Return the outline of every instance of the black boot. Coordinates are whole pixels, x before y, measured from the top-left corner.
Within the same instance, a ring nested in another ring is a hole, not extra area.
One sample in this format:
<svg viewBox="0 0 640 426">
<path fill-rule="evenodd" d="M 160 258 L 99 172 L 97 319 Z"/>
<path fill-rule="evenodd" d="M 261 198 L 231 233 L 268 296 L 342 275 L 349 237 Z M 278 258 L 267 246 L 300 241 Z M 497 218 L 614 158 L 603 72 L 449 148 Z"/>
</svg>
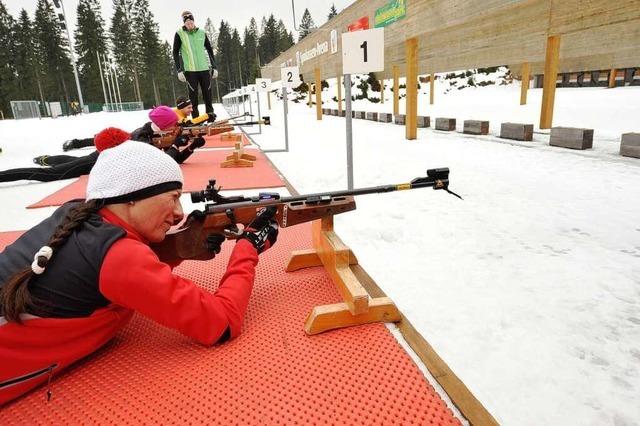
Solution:
<svg viewBox="0 0 640 426">
<path fill-rule="evenodd" d="M 49 166 L 49 164 L 47 164 L 47 161 L 48 155 L 40 155 L 42 156 L 35 157 L 33 160 L 34 163 L 41 166 Z"/>
</svg>

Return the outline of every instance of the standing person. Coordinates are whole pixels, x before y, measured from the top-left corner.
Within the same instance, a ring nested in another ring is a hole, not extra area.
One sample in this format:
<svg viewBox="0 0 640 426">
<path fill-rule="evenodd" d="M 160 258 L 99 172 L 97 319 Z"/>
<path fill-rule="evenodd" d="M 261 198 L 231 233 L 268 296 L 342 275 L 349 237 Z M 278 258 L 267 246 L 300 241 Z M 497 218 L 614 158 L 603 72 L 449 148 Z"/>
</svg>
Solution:
<svg viewBox="0 0 640 426">
<path fill-rule="evenodd" d="M 218 74 L 210 41 L 203 30 L 195 26 L 193 14 L 188 11 L 184 11 L 181 16 L 184 24 L 175 34 L 173 45 L 173 55 L 179 80 L 188 84 L 189 97 L 193 106 L 193 116 L 198 117 L 198 84 L 202 90 L 206 113 L 213 113 L 211 80 L 217 78 Z"/>
<path fill-rule="evenodd" d="M 29 230 L 0 254 L 0 406 L 49 380 L 47 396 L 51 396 L 51 379 L 73 363 L 99 349 L 124 328 L 136 311 L 158 323 L 178 331 L 208 347 L 239 336 L 253 286 L 259 255 L 277 242 L 278 226 L 273 219 L 275 208 L 261 210 L 236 243 L 218 289 L 212 293 L 173 273 L 171 265 L 161 262 L 148 244 L 163 241 L 169 228 L 184 218 L 180 200 L 183 177 L 178 164 L 150 145 L 127 141 L 101 153 L 89 177 L 85 200 L 69 202 L 58 209 L 51 216 Z M 214 244 L 211 253 L 218 253 L 225 236 L 215 234 L 209 237 Z"/>
</svg>

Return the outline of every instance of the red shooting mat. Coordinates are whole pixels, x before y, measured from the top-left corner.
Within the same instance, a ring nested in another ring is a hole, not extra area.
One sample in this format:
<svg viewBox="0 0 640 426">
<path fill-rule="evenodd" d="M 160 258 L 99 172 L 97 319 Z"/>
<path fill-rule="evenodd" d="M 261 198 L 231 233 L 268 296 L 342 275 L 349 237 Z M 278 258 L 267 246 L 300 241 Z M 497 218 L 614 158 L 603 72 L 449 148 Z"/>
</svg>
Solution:
<svg viewBox="0 0 640 426">
<path fill-rule="evenodd" d="M 217 179 L 217 184 L 227 190 L 239 189 L 262 188 L 284 187 L 285 183 L 262 152 L 258 150 L 251 149 L 245 151 L 257 157 L 253 167 L 221 168 L 220 165 L 233 150 L 197 151 L 181 165 L 185 180 L 183 191 L 197 191 L 205 188 L 209 180 L 213 178 Z M 61 189 L 26 208 L 36 208 L 61 205 L 70 200 L 85 197 L 88 176 L 85 175 Z"/>
<path fill-rule="evenodd" d="M 227 140 L 222 140 L 222 133 L 217 135 L 209 136 L 203 136 L 206 142 L 204 146 L 206 148 L 233 148 L 235 145 L 235 141 Z M 241 133 L 242 137 L 243 146 L 249 145 L 250 143 L 245 135 Z M 236 132 L 228 132 L 223 135 L 228 135 L 232 133 L 238 133 Z"/>
<path fill-rule="evenodd" d="M 311 226 L 305 225 L 282 229 L 276 245 L 261 255 L 255 283 L 241 335 L 236 339 L 215 347 L 203 347 L 172 330 L 163 327 L 137 314 L 109 345 L 54 377 L 51 388 L 53 395 L 50 402 L 46 403 L 46 387 L 40 387 L 5 406 L 0 412 L 0 425 L 42 424 L 216 424 L 225 425 L 288 424 L 385 424 L 456 425 L 460 424 L 405 351 L 383 324 L 371 324 L 332 331 L 313 336 L 306 335 L 303 330 L 305 318 L 313 306 L 339 302 L 340 296 L 322 267 L 285 273 L 285 264 L 291 251 L 311 247 Z M 223 274 L 233 243 L 227 241 L 220 256 L 208 262 L 185 262 L 175 271 L 213 292 Z M 11 241 L 7 235 L 0 234 L 0 248 Z"/>
</svg>

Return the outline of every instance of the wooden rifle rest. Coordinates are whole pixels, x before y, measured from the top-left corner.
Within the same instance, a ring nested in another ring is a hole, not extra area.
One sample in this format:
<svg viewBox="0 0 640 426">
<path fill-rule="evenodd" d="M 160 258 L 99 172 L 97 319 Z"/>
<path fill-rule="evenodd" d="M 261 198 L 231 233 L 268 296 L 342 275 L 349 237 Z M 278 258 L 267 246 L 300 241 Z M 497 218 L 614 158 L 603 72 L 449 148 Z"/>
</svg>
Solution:
<svg viewBox="0 0 640 426">
<path fill-rule="evenodd" d="M 253 162 L 256 161 L 256 156 L 249 154 L 244 153 L 244 147 L 242 139 L 242 135 L 238 134 L 233 134 L 229 135 L 222 135 L 225 136 L 237 136 L 235 143 L 234 150 L 232 154 L 226 157 L 226 161 L 221 162 L 221 168 L 242 167 L 253 167 Z"/>
<path fill-rule="evenodd" d="M 358 261 L 349 247 L 345 245 L 333 230 L 333 215 L 312 222 L 313 249 L 293 251 L 285 271 L 290 272 L 309 267 L 323 266 L 342 296 L 344 302 L 328 305 L 315 306 L 306 319 L 304 328 L 306 333 L 310 335 L 318 334 L 329 330 L 376 322 L 397 322 L 401 320 L 400 313 L 391 299 L 387 297 L 372 298 L 350 268 L 350 265 L 357 265 Z"/>
</svg>

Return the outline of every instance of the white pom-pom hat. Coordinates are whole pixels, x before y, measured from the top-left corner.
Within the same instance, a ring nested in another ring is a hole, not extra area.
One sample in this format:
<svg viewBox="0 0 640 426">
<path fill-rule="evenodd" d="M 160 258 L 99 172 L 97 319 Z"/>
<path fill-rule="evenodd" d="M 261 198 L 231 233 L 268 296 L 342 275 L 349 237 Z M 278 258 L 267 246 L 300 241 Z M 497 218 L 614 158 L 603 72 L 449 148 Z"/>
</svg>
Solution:
<svg viewBox="0 0 640 426">
<path fill-rule="evenodd" d="M 143 142 L 127 141 L 117 146 L 102 151 L 99 156 L 89 175 L 86 194 L 86 200 L 103 200 L 105 204 L 115 204 L 144 199 L 165 192 L 182 188 L 183 182 L 183 176 L 179 165 L 168 155 L 159 149 Z"/>
</svg>

